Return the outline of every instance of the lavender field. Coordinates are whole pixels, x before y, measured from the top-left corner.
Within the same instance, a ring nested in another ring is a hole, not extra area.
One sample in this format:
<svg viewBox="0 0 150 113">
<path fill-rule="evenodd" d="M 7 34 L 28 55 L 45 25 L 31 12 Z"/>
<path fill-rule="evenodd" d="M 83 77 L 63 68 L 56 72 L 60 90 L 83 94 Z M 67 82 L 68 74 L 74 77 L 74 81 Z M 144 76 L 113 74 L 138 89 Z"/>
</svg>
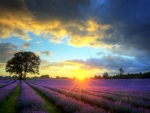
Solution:
<svg viewBox="0 0 150 113">
<path fill-rule="evenodd" d="M 74 79 L 36 79 L 32 80 L 21 81 L 17 80 L 0 80 L 0 113 L 150 113 L 150 79 L 129 79 L 107 80 L 98 80 L 86 79 L 81 81 Z"/>
</svg>

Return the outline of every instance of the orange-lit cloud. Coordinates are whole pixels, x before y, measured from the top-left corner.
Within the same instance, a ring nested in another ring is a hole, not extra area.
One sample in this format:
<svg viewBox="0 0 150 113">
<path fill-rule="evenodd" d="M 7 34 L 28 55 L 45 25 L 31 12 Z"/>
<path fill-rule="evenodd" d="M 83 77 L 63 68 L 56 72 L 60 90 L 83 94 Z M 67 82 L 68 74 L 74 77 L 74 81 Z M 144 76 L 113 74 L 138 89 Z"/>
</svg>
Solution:
<svg viewBox="0 0 150 113">
<path fill-rule="evenodd" d="M 16 5 L 16 7 L 4 3 L 2 4 L 0 9 L 2 14 L 2 16 L 0 16 L 0 37 L 3 38 L 9 38 L 12 36 L 18 36 L 16 37 L 29 41 L 33 39 L 27 34 L 30 32 L 34 33 L 36 35 L 42 35 L 43 38 L 47 38 L 52 42 L 57 43 L 61 43 L 63 39 L 67 37 L 68 39 L 68 44 L 74 46 L 79 46 L 77 47 L 84 46 L 89 46 L 94 47 L 105 46 L 105 44 L 101 42 L 97 41 L 97 40 L 105 37 L 105 31 L 109 29 L 111 25 L 107 24 L 100 24 L 96 22 L 96 21 L 92 19 L 84 20 L 80 20 L 64 21 L 64 19 L 58 18 L 50 18 L 50 16 L 46 17 L 50 19 L 45 20 L 39 19 L 41 17 L 35 17 L 34 13 L 31 12 L 26 5 L 26 3 L 22 0 L 19 1 L 15 0 L 12 4 Z M 6 8 L 5 5 L 9 5 Z"/>
<path fill-rule="evenodd" d="M 0 37 L 3 38 L 10 38 L 12 36 L 18 36 L 18 37 L 26 40 L 27 41 L 31 40 L 31 39 L 28 35 L 27 33 L 28 31 L 26 26 L 28 26 L 28 22 L 31 18 L 30 12 L 27 9 L 23 0 L 17 0 L 13 1 L 9 1 L 9 3 L 5 1 L 2 1 L 0 5 L 1 14 L 0 19 Z"/>
</svg>

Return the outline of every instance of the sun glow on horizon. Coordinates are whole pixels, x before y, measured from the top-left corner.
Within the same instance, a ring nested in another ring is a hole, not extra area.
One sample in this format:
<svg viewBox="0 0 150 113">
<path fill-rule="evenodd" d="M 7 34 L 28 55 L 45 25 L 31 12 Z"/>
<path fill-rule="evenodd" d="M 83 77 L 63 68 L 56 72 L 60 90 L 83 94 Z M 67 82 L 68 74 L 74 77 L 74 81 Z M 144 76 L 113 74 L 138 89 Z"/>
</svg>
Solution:
<svg viewBox="0 0 150 113">
<path fill-rule="evenodd" d="M 84 77 L 83 76 L 79 76 L 78 79 L 78 80 L 83 81 L 84 79 Z"/>
</svg>

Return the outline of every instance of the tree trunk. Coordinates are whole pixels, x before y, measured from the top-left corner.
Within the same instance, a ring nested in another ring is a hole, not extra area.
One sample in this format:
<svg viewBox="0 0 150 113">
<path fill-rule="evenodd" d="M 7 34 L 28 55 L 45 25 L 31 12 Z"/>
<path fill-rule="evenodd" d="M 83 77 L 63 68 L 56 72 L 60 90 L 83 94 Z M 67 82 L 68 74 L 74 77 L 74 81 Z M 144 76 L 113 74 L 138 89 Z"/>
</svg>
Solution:
<svg viewBox="0 0 150 113">
<path fill-rule="evenodd" d="M 22 80 L 22 74 L 23 73 L 19 74 L 19 80 Z"/>
<path fill-rule="evenodd" d="M 22 65 L 22 61 L 21 63 L 21 72 L 19 76 L 19 80 L 23 80 L 23 71 L 22 68 L 23 70 Z"/>
<path fill-rule="evenodd" d="M 26 74 L 23 74 L 23 78 L 25 81 L 26 77 Z"/>
</svg>

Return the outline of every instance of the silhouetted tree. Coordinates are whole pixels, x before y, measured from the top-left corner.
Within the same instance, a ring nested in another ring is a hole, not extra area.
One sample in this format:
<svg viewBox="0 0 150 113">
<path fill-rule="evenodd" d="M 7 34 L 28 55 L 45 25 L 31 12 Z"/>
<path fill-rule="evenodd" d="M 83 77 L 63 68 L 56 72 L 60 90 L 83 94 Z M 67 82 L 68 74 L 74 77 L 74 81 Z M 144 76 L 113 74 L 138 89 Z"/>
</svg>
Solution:
<svg viewBox="0 0 150 113">
<path fill-rule="evenodd" d="M 107 79 L 109 75 L 108 74 L 107 72 L 104 72 L 103 77 L 105 79 Z"/>
<path fill-rule="evenodd" d="M 122 79 L 122 76 L 124 72 L 125 71 L 121 68 L 119 69 L 120 73 L 119 74 Z"/>
<path fill-rule="evenodd" d="M 11 74 L 17 74 L 19 75 L 19 79 L 25 79 L 27 73 L 35 74 L 39 74 L 39 66 L 41 61 L 38 55 L 37 57 L 33 52 L 17 52 L 19 53 L 15 53 L 13 58 L 7 62 L 6 66 L 5 70 L 6 68 L 6 72 L 9 72 Z"/>
</svg>

